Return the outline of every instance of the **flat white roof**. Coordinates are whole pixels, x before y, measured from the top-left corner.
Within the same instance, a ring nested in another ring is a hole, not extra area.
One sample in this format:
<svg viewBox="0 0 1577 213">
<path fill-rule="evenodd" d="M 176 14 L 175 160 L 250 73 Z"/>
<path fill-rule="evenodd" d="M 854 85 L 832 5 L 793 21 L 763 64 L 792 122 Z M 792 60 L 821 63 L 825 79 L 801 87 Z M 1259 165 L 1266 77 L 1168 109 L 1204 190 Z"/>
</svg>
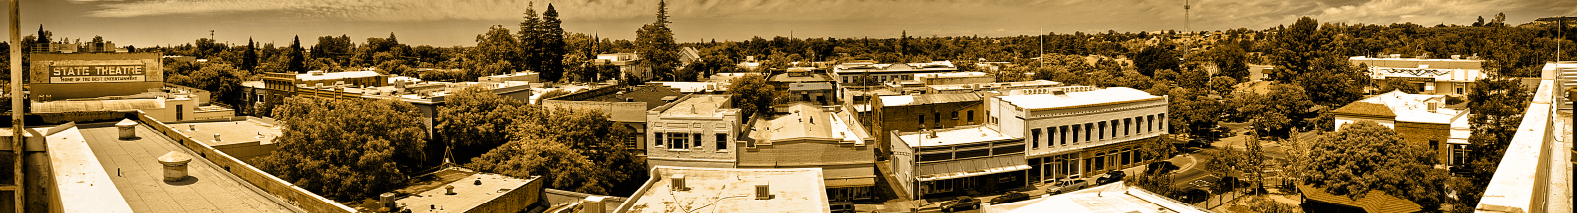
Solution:
<svg viewBox="0 0 1577 213">
<path fill-rule="evenodd" d="M 963 127 L 935 130 L 936 137 L 933 138 L 919 132 L 913 132 L 899 133 L 899 139 L 912 147 L 936 146 L 973 143 L 978 142 L 1016 139 L 1015 137 L 1003 134 L 996 130 L 987 127 L 983 125 L 976 125 L 978 126 Z"/>
<path fill-rule="evenodd" d="M 1450 124 L 1455 117 L 1466 112 L 1443 108 L 1445 95 L 1432 95 L 1410 94 L 1397 90 L 1361 100 L 1359 102 L 1364 102 L 1378 104 L 1386 106 L 1392 110 L 1392 113 L 1396 115 L 1396 121 L 1401 121 L 1423 123 Z M 1428 111 L 1428 102 L 1438 102 L 1437 110 L 1433 112 Z"/>
<path fill-rule="evenodd" d="M 321 75 L 315 75 L 311 72 L 298 74 L 296 76 L 297 79 L 305 81 L 323 80 L 340 79 L 355 78 L 370 77 L 380 75 L 374 71 L 348 71 L 346 72 L 322 72 Z"/>
<path fill-rule="evenodd" d="M 979 212 L 990 213 L 1027 212 L 1103 213 L 1112 212 L 1137 213 L 1156 213 L 1167 212 L 1190 213 L 1203 213 L 1207 211 L 1199 209 L 1189 204 L 1165 198 L 1154 193 L 1135 187 L 1128 187 L 1123 182 L 1119 182 L 1058 195 L 1043 197 L 1026 201 L 993 205 L 987 204 Z"/>
<path fill-rule="evenodd" d="M 1103 89 L 1099 89 L 1091 91 L 1075 92 L 1070 92 L 1063 95 L 1045 94 L 996 96 L 1000 99 L 1021 108 L 1028 109 L 1061 108 L 1059 107 L 1079 106 L 1106 103 L 1142 100 L 1162 97 L 1149 94 L 1149 93 L 1135 89 L 1123 87 L 1111 87 Z"/>
</svg>

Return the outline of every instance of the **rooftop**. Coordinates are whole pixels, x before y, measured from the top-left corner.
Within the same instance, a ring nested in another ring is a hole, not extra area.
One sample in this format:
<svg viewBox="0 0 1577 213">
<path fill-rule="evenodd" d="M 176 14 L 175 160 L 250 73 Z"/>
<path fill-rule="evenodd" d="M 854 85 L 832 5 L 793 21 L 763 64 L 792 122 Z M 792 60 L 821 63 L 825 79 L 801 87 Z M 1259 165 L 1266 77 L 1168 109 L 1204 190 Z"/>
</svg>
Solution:
<svg viewBox="0 0 1577 213">
<path fill-rule="evenodd" d="M 488 173 L 476 173 L 445 185 L 453 187 L 454 194 L 446 196 L 447 189 L 443 187 L 438 187 L 403 198 L 396 201 L 397 205 L 405 206 L 409 209 L 418 212 L 426 212 L 435 206 L 444 211 L 465 212 L 497 199 L 512 191 L 517 190 L 531 182 L 538 179 L 522 179 Z"/>
<path fill-rule="evenodd" d="M 115 111 L 145 109 L 155 109 L 164 108 L 164 102 L 159 99 L 128 99 L 124 100 L 85 100 L 63 101 L 36 102 L 31 104 L 33 113 L 52 113 L 71 112 L 94 111 Z"/>
<path fill-rule="evenodd" d="M 690 209 L 686 212 L 830 212 L 830 208 L 822 181 L 823 176 L 820 168 L 774 169 L 740 169 L 672 167 L 660 166 L 653 169 L 652 179 L 633 197 L 620 207 L 625 212 L 667 212 L 671 209 Z M 755 198 L 757 184 L 768 185 L 771 199 L 759 200 Z M 672 176 L 681 175 L 688 190 L 680 191 L 672 190 Z"/>
<path fill-rule="evenodd" d="M 975 125 L 973 126 L 963 126 L 945 129 L 934 130 L 936 137 L 931 137 L 921 132 L 913 132 L 899 133 L 899 139 L 906 143 L 911 147 L 918 147 L 948 145 L 964 144 L 980 142 L 1005 140 L 1018 139 L 1004 134 L 1000 132 L 983 125 Z"/>
<path fill-rule="evenodd" d="M 730 111 L 738 111 L 738 109 L 732 109 L 726 108 L 730 99 L 730 95 L 692 95 L 687 99 L 676 103 L 670 108 L 662 112 L 660 116 L 665 117 L 697 117 L 720 118 L 724 116 L 721 112 Z"/>
<path fill-rule="evenodd" d="M 1209 212 L 1185 203 L 1175 201 L 1136 187 L 1127 187 L 1124 183 L 1119 183 L 1103 185 L 1073 192 L 1019 202 L 984 206 L 980 212 L 989 213 L 1024 212 L 1055 212 L 1078 213 L 1154 213 L 1165 212 L 1198 213 Z"/>
<path fill-rule="evenodd" d="M 647 85 L 628 87 L 628 90 L 592 97 L 584 101 L 617 102 L 626 102 L 626 99 L 632 99 L 636 102 L 643 102 L 647 103 L 646 109 L 653 109 L 669 102 L 662 98 L 671 96 L 675 97 L 679 97 L 683 95 L 679 90 L 663 86 Z"/>
<path fill-rule="evenodd" d="M 282 131 L 279 126 L 265 121 L 255 120 L 250 119 L 239 121 L 205 122 L 182 123 L 178 124 L 170 124 L 172 130 L 185 133 L 194 140 L 210 146 L 217 146 L 257 141 L 265 144 L 273 143 L 273 139 L 281 135 Z M 214 138 L 217 135 L 222 139 L 216 142 Z"/>
<path fill-rule="evenodd" d="M 298 209 L 236 177 L 223 169 L 185 148 L 178 146 L 175 141 L 144 125 L 136 125 L 136 134 L 141 137 L 131 140 L 118 139 L 118 130 L 109 123 L 79 125 L 81 135 L 107 173 L 116 174 L 110 177 L 126 201 L 135 212 L 300 212 Z M 181 182 L 163 182 L 163 166 L 155 159 L 172 151 L 195 157 L 188 165 L 189 177 Z"/>
<path fill-rule="evenodd" d="M 919 105 L 928 104 L 963 102 L 973 102 L 982 100 L 979 94 L 971 93 L 937 93 L 935 94 L 920 94 L 910 95 L 888 96 L 882 96 L 878 97 L 881 101 L 883 105 L 887 107 L 896 106 Z"/>
<path fill-rule="evenodd" d="M 768 142 L 801 139 L 827 139 L 863 143 L 859 135 L 852 132 L 847 123 L 822 107 L 815 105 L 800 103 L 789 107 L 790 113 L 766 120 L 758 121 L 750 136 L 760 142 Z"/>
<path fill-rule="evenodd" d="M 1445 108 L 1444 99 L 1446 95 L 1432 95 L 1410 94 L 1397 90 L 1363 99 L 1338 109 L 1334 112 L 1353 113 L 1361 113 L 1368 115 L 1384 116 L 1385 112 L 1374 106 L 1378 105 L 1382 106 L 1395 116 L 1395 121 L 1401 121 L 1423 123 L 1450 124 L 1453 119 L 1458 119 L 1467 112 Z M 1430 102 L 1435 104 L 1435 110 L 1430 110 Z"/>
<path fill-rule="evenodd" d="M 1298 184 L 1297 187 L 1299 192 L 1307 199 L 1320 202 L 1360 208 L 1370 213 L 1400 213 L 1417 212 L 1422 210 L 1422 206 L 1413 202 L 1393 196 L 1389 195 L 1381 190 L 1371 190 L 1361 198 L 1353 199 L 1347 196 L 1336 195 L 1325 192 L 1323 188 L 1317 188 L 1310 185 Z"/>
<path fill-rule="evenodd" d="M 343 79 L 358 78 L 371 77 L 381 75 L 374 71 L 357 71 L 335 72 L 310 71 L 306 73 L 296 74 L 296 79 L 304 81 L 329 80 L 336 79 Z"/>
<path fill-rule="evenodd" d="M 1092 91 L 1070 92 L 1061 95 L 1051 94 L 1039 94 L 998 96 L 999 99 L 1010 103 L 1020 108 L 1027 109 L 1044 109 L 1068 107 L 1136 101 L 1164 98 L 1161 96 L 1155 96 L 1143 91 L 1124 87 L 1108 87 L 1110 88 L 1098 89 Z"/>
</svg>

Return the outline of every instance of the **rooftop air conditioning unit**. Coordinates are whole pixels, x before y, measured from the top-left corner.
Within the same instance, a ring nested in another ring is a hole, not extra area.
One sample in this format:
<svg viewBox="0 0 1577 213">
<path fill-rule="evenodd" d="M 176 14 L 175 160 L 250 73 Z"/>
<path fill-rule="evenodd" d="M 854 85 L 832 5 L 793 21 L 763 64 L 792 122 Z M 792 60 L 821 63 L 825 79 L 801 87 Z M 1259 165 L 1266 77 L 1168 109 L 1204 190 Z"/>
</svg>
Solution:
<svg viewBox="0 0 1577 213">
<path fill-rule="evenodd" d="M 671 177 L 671 181 L 672 191 L 687 191 L 689 188 L 685 184 L 685 178 L 684 174 L 676 174 Z"/>
<path fill-rule="evenodd" d="M 756 198 L 758 200 L 768 200 L 774 197 L 773 196 L 770 192 L 768 184 L 757 184 L 756 186 L 755 184 Z"/>
</svg>

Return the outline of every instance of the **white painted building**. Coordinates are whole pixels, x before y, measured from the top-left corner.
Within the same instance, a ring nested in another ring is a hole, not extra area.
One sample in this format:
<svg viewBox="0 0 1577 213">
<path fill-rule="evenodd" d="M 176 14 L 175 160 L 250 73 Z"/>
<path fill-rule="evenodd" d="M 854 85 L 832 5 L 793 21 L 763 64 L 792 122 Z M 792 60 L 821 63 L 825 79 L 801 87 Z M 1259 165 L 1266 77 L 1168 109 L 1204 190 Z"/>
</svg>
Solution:
<svg viewBox="0 0 1577 213">
<path fill-rule="evenodd" d="M 1112 170 L 1141 165 L 1146 159 L 1140 159 L 1137 150 L 1141 140 L 1168 134 L 1167 116 L 1168 97 L 1152 95 L 1146 92 L 1130 88 L 1116 87 L 1098 89 L 1091 87 L 1061 87 L 1057 88 L 1012 91 L 1007 95 L 988 98 L 986 108 L 989 126 L 1007 135 L 1022 138 L 1028 146 L 1024 152 L 1031 168 L 1029 176 L 1031 180 L 1050 180 L 1077 174 L 1089 177 Z"/>
<path fill-rule="evenodd" d="M 737 164 L 738 141 L 740 130 L 740 119 L 739 110 L 730 106 L 730 95 L 690 95 L 647 112 L 647 118 L 646 147 L 647 161 L 650 167 L 665 166 L 720 168 L 735 168 Z"/>
</svg>

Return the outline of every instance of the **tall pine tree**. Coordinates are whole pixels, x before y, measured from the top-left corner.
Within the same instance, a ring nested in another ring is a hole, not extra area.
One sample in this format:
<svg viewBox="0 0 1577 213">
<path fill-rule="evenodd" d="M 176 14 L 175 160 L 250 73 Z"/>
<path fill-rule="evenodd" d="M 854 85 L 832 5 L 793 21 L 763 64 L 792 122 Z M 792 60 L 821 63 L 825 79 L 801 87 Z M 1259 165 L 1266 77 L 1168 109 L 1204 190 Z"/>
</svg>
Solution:
<svg viewBox="0 0 1577 213">
<path fill-rule="evenodd" d="M 253 73 L 258 65 L 258 56 L 255 50 L 256 48 L 255 43 L 250 37 L 249 40 L 245 50 L 244 50 L 242 58 L 241 69 L 246 71 L 249 73 Z"/>
<path fill-rule="evenodd" d="M 535 71 L 541 73 L 543 58 L 540 56 L 543 55 L 543 38 L 542 21 L 538 14 L 534 9 L 534 3 L 528 3 L 528 5 L 523 22 L 520 23 L 519 41 L 519 48 L 520 56 L 512 58 L 511 62 L 518 66 L 518 70 L 526 70 Z"/>
<path fill-rule="evenodd" d="M 541 32 L 538 38 L 540 42 L 538 44 L 541 51 L 539 54 L 540 59 L 538 72 L 540 72 L 544 80 L 551 82 L 557 81 L 564 76 L 565 69 L 563 60 L 569 50 L 564 40 L 565 33 L 561 26 L 562 22 L 559 18 L 559 14 L 550 3 L 544 12 L 540 27 L 538 28 Z"/>
<path fill-rule="evenodd" d="M 666 12 L 666 1 L 660 1 L 655 22 L 644 26 L 637 31 L 636 45 L 640 55 L 640 60 L 639 62 L 642 67 L 651 69 L 653 76 L 627 76 L 638 78 L 648 78 L 655 77 L 671 79 L 673 70 L 678 63 L 678 47 L 673 38 L 673 33 L 667 26 L 669 22 Z M 641 79 L 626 79 L 626 82 L 634 83 Z"/>
<path fill-rule="evenodd" d="M 302 48 L 299 42 L 299 36 L 295 36 L 293 40 L 287 54 L 288 63 L 286 67 L 287 71 L 294 73 L 304 72 L 306 68 L 305 61 Z"/>
</svg>

